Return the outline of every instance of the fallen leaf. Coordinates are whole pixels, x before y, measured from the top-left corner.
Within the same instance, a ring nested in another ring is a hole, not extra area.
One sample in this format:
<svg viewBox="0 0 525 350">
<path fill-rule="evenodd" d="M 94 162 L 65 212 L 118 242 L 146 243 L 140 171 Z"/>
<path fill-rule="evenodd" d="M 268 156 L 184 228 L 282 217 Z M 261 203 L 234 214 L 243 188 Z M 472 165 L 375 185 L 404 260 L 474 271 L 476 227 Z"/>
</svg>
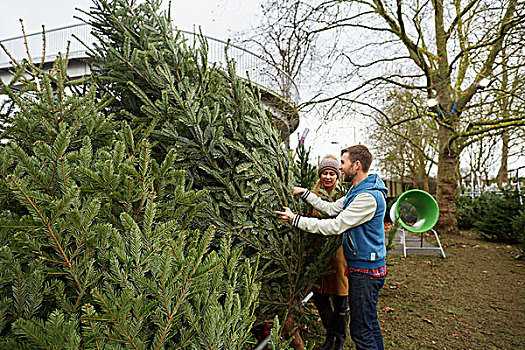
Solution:
<svg viewBox="0 0 525 350">
<path fill-rule="evenodd" d="M 387 313 L 395 311 L 394 310 L 394 309 L 389 307 L 385 307 L 380 310 L 383 312 L 387 312 Z"/>
<path fill-rule="evenodd" d="M 523 267 L 525 265 L 521 264 L 516 264 L 515 266 L 519 267 Z"/>
<path fill-rule="evenodd" d="M 429 265 L 433 263 L 430 261 L 422 261 L 426 264 L 430 264 Z"/>
<path fill-rule="evenodd" d="M 487 274 L 488 272 L 489 271 L 484 271 L 486 270 L 482 271 L 482 273 Z"/>
<path fill-rule="evenodd" d="M 456 337 L 460 336 L 457 334 L 452 334 L 452 336 Z"/>
<path fill-rule="evenodd" d="M 399 289 L 402 287 L 398 286 L 392 285 L 388 287 L 391 289 Z"/>
<path fill-rule="evenodd" d="M 479 248 L 480 247 L 479 243 L 478 245 L 473 246 L 473 248 Z"/>
<path fill-rule="evenodd" d="M 430 319 L 426 318 L 423 318 L 423 321 L 431 325 L 433 325 L 433 323 Z"/>
<path fill-rule="evenodd" d="M 507 249 L 511 249 L 513 247 L 511 245 L 507 245 L 506 247 Z"/>
</svg>

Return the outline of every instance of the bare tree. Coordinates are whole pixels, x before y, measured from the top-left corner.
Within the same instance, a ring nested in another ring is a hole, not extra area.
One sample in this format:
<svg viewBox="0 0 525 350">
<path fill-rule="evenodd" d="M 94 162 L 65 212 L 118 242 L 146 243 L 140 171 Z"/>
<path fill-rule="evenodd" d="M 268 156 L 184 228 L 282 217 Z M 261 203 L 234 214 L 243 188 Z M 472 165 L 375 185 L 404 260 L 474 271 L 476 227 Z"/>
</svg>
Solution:
<svg viewBox="0 0 525 350">
<path fill-rule="evenodd" d="M 338 41 L 336 36 L 330 34 L 330 44 L 326 46 L 327 40 L 323 41 L 323 33 L 320 29 L 339 12 L 339 8 L 331 6 L 327 7 L 322 4 L 312 4 L 308 2 L 296 0 L 271 0 L 260 2 L 262 14 L 261 22 L 257 27 L 237 34 L 237 40 L 252 48 L 271 64 L 275 71 L 267 72 L 275 81 L 279 87 L 282 96 L 289 99 L 293 97 L 293 84 L 299 84 L 303 81 L 311 86 L 315 86 L 319 77 L 325 77 L 329 67 L 321 67 L 330 60 L 325 59 L 335 52 L 334 48 Z"/>
<path fill-rule="evenodd" d="M 441 213 L 437 228 L 443 233 L 457 233 L 455 198 L 458 180 L 457 173 L 461 151 L 466 147 L 485 137 L 500 133 L 509 128 L 525 125 L 525 116 L 523 112 L 506 114 L 494 113 L 482 115 L 473 118 L 466 113 L 472 103 L 481 103 L 491 93 L 487 90 L 482 91 L 488 83 L 499 77 L 503 70 L 501 54 L 508 37 L 524 37 L 524 3 L 517 0 L 442 0 L 421 1 L 417 0 L 366 0 L 352 1 L 330 0 L 321 3 L 318 8 L 328 14 L 312 32 L 316 34 L 331 32 L 346 40 L 344 46 L 339 45 L 339 55 L 333 58 L 333 67 L 338 67 L 339 77 L 345 84 L 341 92 L 309 101 L 304 105 L 322 103 L 343 104 L 359 113 L 371 115 L 367 110 L 378 112 L 384 107 L 379 102 L 385 88 L 394 86 L 423 93 L 435 103 L 431 116 L 439 126 L 436 136 L 439 142 L 438 159 L 437 199 Z M 507 56 L 515 55 L 519 51 L 511 48 L 518 43 L 510 41 Z M 299 1 L 295 3 L 308 4 L 312 1 Z"/>
<path fill-rule="evenodd" d="M 499 138 L 494 137 L 492 138 L 483 138 L 465 148 L 462 154 L 462 164 L 467 164 L 459 170 L 459 182 L 461 189 L 470 188 L 470 191 L 480 191 L 488 184 L 489 178 L 489 174 L 494 172 L 498 165 L 498 157 L 495 156 L 498 148 Z"/>
<path fill-rule="evenodd" d="M 375 124 L 370 134 L 371 146 L 378 161 L 380 169 L 391 177 L 400 179 L 409 178 L 412 183 L 412 187 L 429 191 L 430 170 L 437 164 L 436 160 L 438 143 L 434 135 L 437 131 L 438 126 L 433 119 L 426 115 L 422 103 L 422 97 L 411 91 L 403 89 L 392 89 L 387 98 L 387 107 L 381 112 L 373 116 Z"/>
<path fill-rule="evenodd" d="M 311 3 L 298 0 L 267 0 L 259 2 L 262 14 L 260 24 L 256 27 L 249 30 L 237 33 L 235 41 L 250 49 L 268 62 L 270 69 L 265 72 L 277 88 L 275 92 L 285 99 L 296 103 L 297 112 L 306 113 L 316 110 L 312 114 L 321 115 L 328 114 L 333 111 L 317 106 L 299 103 L 321 96 L 328 84 L 327 79 L 332 68 L 330 64 L 338 42 L 338 33 L 330 33 L 319 30 L 341 10 L 337 7 Z M 289 128 L 295 128 L 296 124 L 289 124 Z"/>
<path fill-rule="evenodd" d="M 522 38 L 514 37 L 510 37 L 501 53 L 501 72 L 495 92 L 497 99 L 498 109 L 503 118 L 506 119 L 512 115 L 519 115 L 523 113 L 523 108 L 516 109 L 516 107 L 523 107 L 523 95 L 525 91 L 523 84 L 525 83 L 525 67 L 523 67 L 523 63 L 525 52 L 525 48 L 522 42 Z M 497 181 L 500 188 L 504 183 L 508 183 L 508 161 L 511 150 L 511 142 L 517 137 L 519 137 L 519 130 L 515 129 L 505 129 L 501 134 L 501 156 L 500 165 L 497 176 Z M 516 53 L 508 54 L 507 45 L 511 48 Z"/>
</svg>

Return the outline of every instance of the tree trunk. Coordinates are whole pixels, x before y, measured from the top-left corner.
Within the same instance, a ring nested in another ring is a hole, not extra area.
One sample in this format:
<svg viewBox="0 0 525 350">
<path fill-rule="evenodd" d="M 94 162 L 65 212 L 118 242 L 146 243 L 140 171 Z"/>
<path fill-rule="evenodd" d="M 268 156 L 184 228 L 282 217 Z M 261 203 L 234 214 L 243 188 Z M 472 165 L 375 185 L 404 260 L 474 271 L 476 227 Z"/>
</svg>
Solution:
<svg viewBox="0 0 525 350">
<path fill-rule="evenodd" d="M 303 350 L 304 348 L 304 343 L 300 334 L 295 325 L 295 321 L 292 317 L 288 316 L 286 319 L 283 329 L 283 332 L 286 338 L 287 339 L 288 339 L 293 336 L 294 338 L 291 344 L 290 344 L 293 349 L 296 350 Z"/>
<path fill-rule="evenodd" d="M 419 185 L 418 183 L 416 174 L 415 174 L 412 172 L 411 171 L 410 178 L 412 182 L 412 188 L 417 189 L 419 189 Z"/>
<path fill-rule="evenodd" d="M 431 192 L 430 191 L 429 177 L 427 176 L 426 175 L 423 181 L 423 190 L 427 192 Z"/>
<path fill-rule="evenodd" d="M 437 202 L 439 207 L 440 213 L 439 219 L 436 228 L 439 233 L 444 234 L 458 234 L 458 230 L 456 214 L 456 190 L 457 186 L 456 171 L 456 166 L 459 159 L 458 153 L 450 149 L 447 142 L 450 138 L 451 131 L 440 125 L 439 136 L 439 155 L 437 185 Z"/>
<path fill-rule="evenodd" d="M 509 146 L 510 138 L 508 134 L 509 133 L 505 131 L 502 135 L 502 139 L 503 143 L 502 146 L 502 153 L 500 166 L 497 177 L 497 182 L 499 187 L 501 188 L 503 183 L 508 183 L 508 160 Z"/>
<path fill-rule="evenodd" d="M 419 169 L 418 173 L 417 174 L 417 179 L 418 189 L 421 189 L 427 192 L 431 191 L 430 190 L 429 183 L 429 177 L 426 173 L 424 165 L 422 165 Z"/>
</svg>

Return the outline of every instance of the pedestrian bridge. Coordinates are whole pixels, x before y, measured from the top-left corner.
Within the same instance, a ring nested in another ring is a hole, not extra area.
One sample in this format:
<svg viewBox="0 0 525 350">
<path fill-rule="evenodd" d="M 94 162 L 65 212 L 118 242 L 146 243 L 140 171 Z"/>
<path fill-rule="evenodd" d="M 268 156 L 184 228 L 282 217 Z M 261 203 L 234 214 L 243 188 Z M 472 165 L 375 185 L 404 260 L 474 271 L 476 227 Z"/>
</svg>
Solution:
<svg viewBox="0 0 525 350">
<path fill-rule="evenodd" d="M 1 40 L 0 41 L 5 50 L 0 49 L 0 79 L 6 84 L 12 79 L 13 61 L 20 62 L 24 59 L 29 59 L 36 65 L 41 64 L 45 69 L 50 67 L 59 55 L 65 55 L 68 51 L 68 75 L 73 78 L 90 75 L 88 47 L 92 47 L 97 40 L 91 33 L 91 27 L 87 24 L 82 23 L 54 29 L 46 30 L 44 37 L 41 33 L 35 33 L 24 36 Z M 285 121 L 287 131 L 282 130 L 284 136 L 291 134 L 296 128 L 298 124 L 298 115 L 295 107 L 299 102 L 299 95 L 298 88 L 287 74 L 278 70 L 263 58 L 246 49 L 209 36 L 204 36 L 208 44 L 208 62 L 215 63 L 222 68 L 226 67 L 227 57 L 236 61 L 236 75 L 245 79 L 249 79 L 260 87 L 263 102 L 277 119 Z M 198 34 L 185 31 L 180 31 L 191 44 L 198 43 Z M 69 51 L 66 49 L 69 43 Z"/>
</svg>

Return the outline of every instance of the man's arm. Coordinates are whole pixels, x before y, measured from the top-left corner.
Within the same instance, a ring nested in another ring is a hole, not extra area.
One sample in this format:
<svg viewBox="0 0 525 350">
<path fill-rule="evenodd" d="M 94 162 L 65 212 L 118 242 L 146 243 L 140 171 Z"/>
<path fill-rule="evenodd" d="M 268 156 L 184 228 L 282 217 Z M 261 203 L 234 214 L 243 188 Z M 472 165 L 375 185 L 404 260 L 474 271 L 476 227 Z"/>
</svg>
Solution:
<svg viewBox="0 0 525 350">
<path fill-rule="evenodd" d="M 321 219 L 305 217 L 298 215 L 288 216 L 288 219 L 291 219 L 293 226 L 297 227 L 307 232 L 325 235 L 336 235 L 341 234 L 348 229 L 359 225 L 372 219 L 377 208 L 377 204 L 375 198 L 366 192 L 357 196 L 348 207 L 339 213 L 336 217 L 327 219 Z"/>
</svg>

